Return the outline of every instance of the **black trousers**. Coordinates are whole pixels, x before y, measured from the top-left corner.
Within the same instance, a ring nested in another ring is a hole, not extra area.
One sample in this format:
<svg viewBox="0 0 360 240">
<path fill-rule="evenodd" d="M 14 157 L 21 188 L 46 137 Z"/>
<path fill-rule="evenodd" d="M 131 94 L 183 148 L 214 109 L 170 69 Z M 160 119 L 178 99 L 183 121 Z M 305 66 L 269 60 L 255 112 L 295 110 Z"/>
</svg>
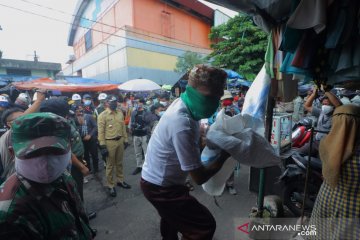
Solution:
<svg viewBox="0 0 360 240">
<path fill-rule="evenodd" d="M 209 210 L 190 195 L 187 186 L 178 186 L 164 187 L 158 186 L 141 179 L 140 185 L 145 197 L 157 210 L 161 218 L 160 229 L 163 240 L 178 240 L 178 232 L 182 233 L 182 239 L 187 240 L 212 240 L 216 227 L 216 222 Z"/>
<path fill-rule="evenodd" d="M 88 141 L 83 141 L 84 147 L 84 159 L 86 162 L 89 169 L 89 171 L 98 172 L 98 164 L 99 160 L 98 155 L 97 141 L 93 137 Z M 93 168 L 91 165 L 90 156 L 91 155 L 92 162 L 93 164 Z"/>
</svg>

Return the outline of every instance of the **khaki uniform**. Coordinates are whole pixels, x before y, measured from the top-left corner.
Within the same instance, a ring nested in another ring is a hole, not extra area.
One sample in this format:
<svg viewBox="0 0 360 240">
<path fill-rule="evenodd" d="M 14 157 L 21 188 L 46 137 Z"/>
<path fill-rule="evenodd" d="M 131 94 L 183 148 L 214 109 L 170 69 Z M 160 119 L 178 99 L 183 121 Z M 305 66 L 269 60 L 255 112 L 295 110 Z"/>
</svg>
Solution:
<svg viewBox="0 0 360 240">
<path fill-rule="evenodd" d="M 112 188 L 114 187 L 116 183 L 113 178 L 114 169 L 116 173 L 116 178 L 118 182 L 124 182 L 123 168 L 122 164 L 123 162 L 124 146 L 124 142 L 128 142 L 126 127 L 124 123 L 124 117 L 121 111 L 116 111 L 112 112 L 111 110 L 107 109 L 99 115 L 98 122 L 98 139 L 100 145 L 106 145 L 109 154 L 107 158 L 106 172 L 107 182 L 109 187 Z"/>
</svg>

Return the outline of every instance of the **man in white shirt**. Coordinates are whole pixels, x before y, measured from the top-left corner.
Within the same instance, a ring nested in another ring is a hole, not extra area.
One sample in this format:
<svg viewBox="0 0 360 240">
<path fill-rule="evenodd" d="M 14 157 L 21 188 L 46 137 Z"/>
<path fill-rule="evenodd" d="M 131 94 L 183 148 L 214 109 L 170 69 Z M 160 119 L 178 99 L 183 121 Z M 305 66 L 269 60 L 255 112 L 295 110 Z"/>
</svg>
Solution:
<svg viewBox="0 0 360 240">
<path fill-rule="evenodd" d="M 203 65 L 197 65 L 190 71 L 187 89 L 180 97 L 171 104 L 160 120 L 150 140 L 142 172 L 141 187 L 145 196 L 157 210 L 161 218 L 160 228 L 163 239 L 167 240 L 178 239 L 177 234 L 181 233 L 184 239 L 212 239 L 217 224 L 209 210 L 189 194 L 189 189 L 184 185 L 188 173 L 196 184 L 200 185 L 204 183 L 218 171 L 229 156 L 226 152 L 222 153 L 218 160 L 208 166 L 203 166 L 200 159 L 200 135 L 199 120 L 210 117 L 215 112 L 219 105 L 219 101 L 222 95 L 227 75 L 223 70 Z"/>
</svg>

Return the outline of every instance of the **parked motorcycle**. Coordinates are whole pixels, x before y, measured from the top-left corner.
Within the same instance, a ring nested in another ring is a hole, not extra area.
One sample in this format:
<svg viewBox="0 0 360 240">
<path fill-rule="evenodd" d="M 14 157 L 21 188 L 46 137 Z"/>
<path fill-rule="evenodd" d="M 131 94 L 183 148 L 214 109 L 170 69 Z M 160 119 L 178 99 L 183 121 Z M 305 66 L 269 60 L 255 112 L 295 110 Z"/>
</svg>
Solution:
<svg viewBox="0 0 360 240">
<path fill-rule="evenodd" d="M 310 140 L 311 134 L 311 128 L 313 124 L 313 120 L 311 118 L 305 117 L 307 118 L 304 118 L 293 126 L 292 131 L 292 147 L 296 148 L 300 148 L 301 147 Z"/>
<path fill-rule="evenodd" d="M 293 214 L 297 217 L 301 216 L 302 208 L 304 200 L 304 191 L 306 178 L 306 174 L 308 163 L 308 156 L 303 156 L 296 152 L 284 161 L 285 172 L 280 176 L 280 180 L 284 183 L 283 198 L 284 205 L 286 205 Z M 310 216 L 318 193 L 320 189 L 321 185 L 323 181 L 322 172 L 322 167 L 321 160 L 317 158 L 312 157 L 310 164 L 310 173 L 308 179 L 307 196 L 305 200 L 305 216 Z"/>
</svg>

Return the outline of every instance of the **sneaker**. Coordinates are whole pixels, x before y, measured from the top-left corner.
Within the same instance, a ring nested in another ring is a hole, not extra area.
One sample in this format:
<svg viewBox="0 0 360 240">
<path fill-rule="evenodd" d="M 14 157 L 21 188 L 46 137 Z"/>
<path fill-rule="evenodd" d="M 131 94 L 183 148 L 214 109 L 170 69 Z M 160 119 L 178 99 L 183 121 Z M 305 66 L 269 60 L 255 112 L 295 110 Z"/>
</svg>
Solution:
<svg viewBox="0 0 360 240">
<path fill-rule="evenodd" d="M 231 195 L 236 195 L 237 193 L 237 192 L 234 187 L 230 186 L 232 187 L 228 187 L 228 190 Z"/>
<path fill-rule="evenodd" d="M 193 185 L 189 182 L 186 182 L 185 185 L 189 190 L 189 191 L 193 191 L 194 189 Z"/>
<path fill-rule="evenodd" d="M 136 175 L 142 171 L 142 168 L 141 167 L 137 167 L 133 172 L 132 175 Z"/>
<path fill-rule="evenodd" d="M 121 187 L 125 189 L 129 189 L 132 187 L 130 185 L 125 182 L 119 182 L 118 181 L 117 186 Z"/>
<path fill-rule="evenodd" d="M 109 195 L 112 197 L 116 197 L 117 193 L 116 195 L 116 191 L 114 187 L 113 188 L 109 188 Z"/>
<path fill-rule="evenodd" d="M 85 177 L 84 176 L 83 183 L 85 184 L 89 182 L 87 178 Z"/>
</svg>

